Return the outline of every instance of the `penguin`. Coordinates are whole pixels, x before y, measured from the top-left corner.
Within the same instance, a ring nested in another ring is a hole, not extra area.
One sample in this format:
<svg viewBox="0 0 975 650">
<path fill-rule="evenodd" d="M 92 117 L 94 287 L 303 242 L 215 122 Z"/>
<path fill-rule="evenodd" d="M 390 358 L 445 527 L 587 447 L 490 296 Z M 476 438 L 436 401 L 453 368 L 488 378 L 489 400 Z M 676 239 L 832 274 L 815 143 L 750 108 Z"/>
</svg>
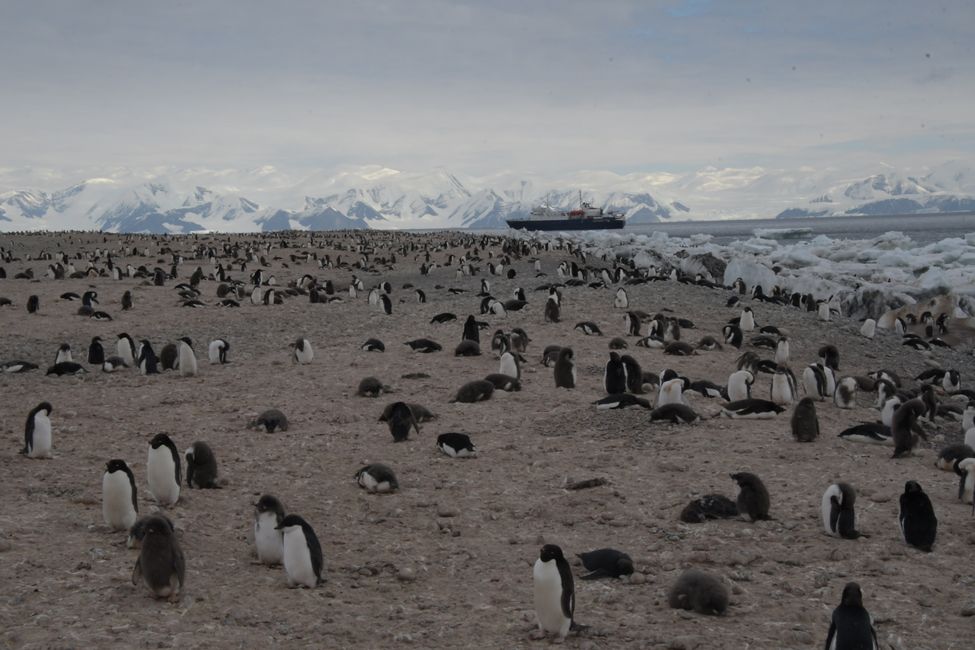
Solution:
<svg viewBox="0 0 975 650">
<path fill-rule="evenodd" d="M 605 397 L 593 402 L 598 410 L 622 409 L 631 406 L 639 406 L 648 410 L 652 409 L 651 403 L 647 400 L 628 393 L 622 393 L 620 394 L 610 394 Z"/>
<path fill-rule="evenodd" d="M 584 334 L 588 336 L 590 335 L 603 336 L 602 332 L 596 323 L 589 321 L 583 321 L 575 325 L 573 329 L 579 330 Z"/>
<path fill-rule="evenodd" d="M 379 297 L 381 308 L 384 314 L 388 315 L 392 315 L 392 303 L 390 298 L 387 294 L 383 293 Z"/>
<path fill-rule="evenodd" d="M 620 355 L 616 352 L 610 352 L 610 358 L 605 367 L 604 374 L 604 388 L 607 394 L 621 394 L 626 392 L 627 388 L 627 372 L 626 367 L 622 362 Z"/>
<path fill-rule="evenodd" d="M 740 349 L 743 342 L 743 333 L 740 327 L 736 325 L 731 324 L 723 326 L 722 333 L 725 343 L 732 345 L 736 348 Z"/>
<path fill-rule="evenodd" d="M 650 416 L 651 422 L 660 421 L 668 421 L 677 424 L 690 424 L 696 422 L 701 417 L 688 406 L 682 403 L 672 403 L 667 405 L 658 406 L 652 410 Z"/>
<path fill-rule="evenodd" d="M 543 313 L 545 322 L 559 323 L 561 319 L 561 309 L 560 304 L 557 298 L 550 294 L 546 302 Z"/>
<path fill-rule="evenodd" d="M 753 331 L 755 328 L 755 324 L 754 313 L 750 307 L 745 307 L 741 313 L 738 325 L 739 329 L 743 332 L 748 331 Z"/>
<path fill-rule="evenodd" d="M 385 352 L 385 347 L 383 343 L 379 340 L 374 338 L 370 338 L 364 343 L 360 347 L 361 351 L 374 352 Z"/>
<path fill-rule="evenodd" d="M 785 336 L 780 336 L 775 346 L 775 354 L 774 359 L 777 365 L 787 365 L 790 358 L 790 348 L 789 341 Z"/>
<path fill-rule="evenodd" d="M 283 559 L 283 533 L 279 527 L 285 516 L 285 510 L 283 505 L 275 496 L 268 494 L 263 494 L 255 504 L 254 531 L 254 537 L 257 556 L 261 563 L 271 566 L 281 564 Z"/>
<path fill-rule="evenodd" d="M 475 380 L 462 385 L 458 390 L 452 402 L 463 403 L 473 403 L 490 399 L 494 391 L 494 386 L 491 382 L 483 380 Z"/>
<path fill-rule="evenodd" d="M 868 318 L 864 320 L 859 332 L 863 336 L 869 339 L 873 339 L 875 335 L 877 325 L 877 321 L 872 318 Z"/>
<path fill-rule="evenodd" d="M 786 405 L 794 403 L 798 396 L 797 387 L 795 377 L 791 370 L 787 366 L 779 365 L 772 377 L 770 396 L 771 401 L 777 404 Z"/>
<path fill-rule="evenodd" d="M 960 477 L 959 484 L 958 499 L 964 503 L 969 504 L 973 504 L 973 509 L 975 509 L 975 458 L 965 458 L 954 462 L 953 467 L 956 474 Z"/>
<path fill-rule="evenodd" d="M 475 446 L 466 434 L 450 432 L 441 434 L 438 437 L 436 443 L 437 448 L 446 455 L 452 458 L 464 458 L 476 456 L 477 451 Z"/>
<path fill-rule="evenodd" d="M 288 587 L 304 586 L 310 588 L 314 588 L 322 582 L 323 563 L 323 556 L 321 547 L 312 527 L 301 517 L 297 515 L 291 514 L 284 517 L 275 529 L 282 531 L 283 538 L 282 545 L 282 563 L 286 573 Z"/>
<path fill-rule="evenodd" d="M 791 429 L 793 438 L 798 442 L 813 442 L 819 435 L 820 429 L 814 400 L 809 397 L 805 397 L 796 404 L 793 411 L 791 422 Z"/>
<path fill-rule="evenodd" d="M 50 415 L 53 410 L 52 405 L 48 402 L 42 402 L 32 409 L 27 416 L 25 427 L 25 445 L 21 453 L 29 458 L 52 458 L 52 429 L 50 419 Z"/>
<path fill-rule="evenodd" d="M 823 300 L 818 302 L 817 311 L 818 309 L 818 320 L 825 322 L 829 322 L 831 319 L 831 312 L 828 301 Z"/>
<path fill-rule="evenodd" d="M 130 367 L 135 366 L 136 356 L 136 347 L 134 341 L 129 334 L 125 333 L 117 334 L 116 349 L 116 355 L 124 360 L 126 365 Z"/>
<path fill-rule="evenodd" d="M 499 370 L 500 374 L 509 376 L 520 380 L 520 364 L 518 360 L 518 356 L 509 351 L 505 351 L 500 355 Z"/>
<path fill-rule="evenodd" d="M 121 303 L 121 307 L 123 311 L 130 311 L 133 307 L 133 298 L 132 294 L 130 290 L 126 290 L 122 297 Z"/>
<path fill-rule="evenodd" d="M 727 384 L 727 393 L 729 401 L 738 401 L 750 399 L 750 388 L 754 381 L 754 376 L 749 370 L 738 370 L 730 375 Z"/>
<path fill-rule="evenodd" d="M 575 388 L 576 382 L 576 370 L 573 350 L 567 346 L 559 350 L 558 357 L 554 365 L 554 375 L 556 388 L 566 388 L 570 389 Z"/>
<path fill-rule="evenodd" d="M 186 485 L 191 488 L 214 489 L 221 488 L 216 482 L 217 478 L 217 464 L 215 455 L 208 444 L 201 441 L 196 441 L 185 451 L 186 465 Z"/>
<path fill-rule="evenodd" d="M 882 423 L 862 423 L 848 428 L 837 435 L 843 440 L 876 444 L 893 444 L 890 428 Z"/>
<path fill-rule="evenodd" d="M 752 473 L 743 472 L 730 475 L 740 488 L 737 496 L 736 503 L 740 516 L 747 521 L 769 520 L 770 498 L 768 491 L 759 477 Z"/>
<path fill-rule="evenodd" d="M 29 314 L 33 314 L 39 311 L 39 299 L 37 295 L 31 295 L 28 299 L 26 307 Z"/>
<path fill-rule="evenodd" d="M 845 585 L 842 593 L 840 605 L 833 610 L 825 644 L 826 650 L 879 650 L 880 647 L 870 614 L 863 606 L 861 589 L 857 582 L 850 582 Z"/>
<path fill-rule="evenodd" d="M 396 402 L 388 406 L 381 419 L 387 422 L 390 434 L 393 436 L 394 442 L 401 442 L 407 440 L 411 428 L 415 429 L 418 435 L 420 432 L 417 419 L 409 405 L 403 402 Z"/>
<path fill-rule="evenodd" d="M 138 362 L 139 368 L 142 375 L 159 374 L 158 360 L 148 340 L 143 340 L 139 351 Z"/>
<path fill-rule="evenodd" d="M 542 363 L 545 367 L 554 367 L 558 359 L 561 348 L 560 346 L 550 345 L 543 350 Z"/>
<path fill-rule="evenodd" d="M 881 423 L 889 428 L 892 424 L 893 420 L 893 416 L 896 411 L 903 403 L 900 397 L 895 396 L 885 401 L 881 410 Z"/>
<path fill-rule="evenodd" d="M 179 498 L 181 478 L 181 461 L 175 445 L 171 439 L 165 433 L 158 433 L 151 441 L 149 445 L 147 467 L 147 479 L 149 490 L 155 500 L 163 506 L 171 506 L 177 503 Z"/>
<path fill-rule="evenodd" d="M 617 309 L 626 309 L 629 307 L 629 303 L 627 294 L 624 288 L 621 287 L 617 289 L 616 294 L 614 300 L 614 307 Z"/>
<path fill-rule="evenodd" d="M 462 340 L 469 340 L 478 343 L 480 342 L 479 334 L 479 330 L 476 319 L 473 315 L 469 315 L 464 324 L 462 336 Z"/>
<path fill-rule="evenodd" d="M 137 490 L 133 473 L 123 459 L 112 459 L 107 463 L 102 482 L 102 512 L 105 523 L 113 530 L 127 530 L 134 525 L 138 517 L 138 509 Z"/>
<path fill-rule="evenodd" d="M 683 390 L 689 383 L 685 378 L 677 377 L 666 381 L 661 381 L 656 402 L 657 407 L 673 404 L 686 404 L 686 400 L 683 396 Z"/>
<path fill-rule="evenodd" d="M 824 345 L 817 351 L 820 359 L 820 363 L 824 366 L 838 372 L 840 370 L 839 365 L 839 350 L 833 345 Z"/>
<path fill-rule="evenodd" d="M 307 364 L 311 363 L 314 357 L 314 354 L 312 346 L 309 340 L 305 338 L 298 338 L 292 346 L 292 359 L 295 364 Z"/>
<path fill-rule="evenodd" d="M 102 372 L 111 373 L 121 368 L 127 368 L 127 366 L 122 358 L 117 356 L 111 356 L 106 358 L 102 364 Z"/>
<path fill-rule="evenodd" d="M 442 346 L 434 341 L 424 338 L 416 339 L 406 342 L 405 344 L 411 347 L 414 352 L 423 353 L 431 353 L 443 350 Z"/>
<path fill-rule="evenodd" d="M 625 575 L 630 575 L 634 573 L 634 565 L 632 559 L 627 553 L 611 548 L 604 548 L 577 554 L 586 570 L 591 572 L 581 577 L 582 580 L 589 580 L 607 577 L 619 578 Z"/>
<path fill-rule="evenodd" d="M 693 500 L 683 509 L 680 515 L 680 521 L 693 524 L 700 523 L 713 519 L 724 519 L 738 517 L 739 513 L 735 502 L 720 494 L 708 494 Z"/>
<path fill-rule="evenodd" d="M 947 471 L 955 471 L 954 465 L 956 461 L 961 461 L 970 458 L 975 458 L 975 449 L 966 444 L 957 444 L 947 446 L 941 450 L 934 465 L 939 469 Z"/>
<path fill-rule="evenodd" d="M 0 363 L 0 372 L 7 374 L 11 374 L 27 372 L 38 368 L 37 365 L 26 361 L 18 360 Z"/>
<path fill-rule="evenodd" d="M 62 362 L 52 366 L 47 369 L 46 374 L 47 376 L 52 375 L 60 376 L 69 375 L 75 375 L 86 374 L 88 371 L 79 364 L 72 362 Z"/>
<path fill-rule="evenodd" d="M 668 605 L 674 609 L 691 610 L 704 615 L 722 615 L 726 612 L 729 602 L 729 591 L 718 578 L 696 569 L 691 568 L 682 573 L 668 592 Z"/>
<path fill-rule="evenodd" d="M 815 397 L 821 401 L 832 395 L 828 390 L 827 372 L 831 372 L 829 368 L 820 363 L 815 363 L 806 367 L 803 373 L 803 381 L 807 395 Z"/>
<path fill-rule="evenodd" d="M 748 399 L 730 402 L 722 406 L 722 415 L 734 419 L 771 419 L 776 415 L 785 411 L 785 407 L 776 404 L 770 401 L 750 398 Z"/>
<path fill-rule="evenodd" d="M 842 481 L 829 486 L 822 496 L 821 513 L 825 532 L 829 535 L 848 539 L 856 539 L 862 535 L 856 530 L 857 519 L 855 509 L 856 492 L 852 486 Z"/>
<path fill-rule="evenodd" d="M 521 382 L 517 378 L 507 375 L 499 373 L 493 373 L 486 376 L 484 380 L 492 383 L 496 390 L 500 390 L 508 392 L 516 392 L 522 390 Z"/>
<path fill-rule="evenodd" d="M 61 363 L 73 363 L 73 358 L 70 344 L 64 343 L 59 346 L 54 362 L 54 366 Z"/>
<path fill-rule="evenodd" d="M 198 370 L 196 357 L 192 347 L 192 340 L 188 337 L 181 337 L 178 342 L 178 368 L 180 376 L 195 376 Z"/>
<path fill-rule="evenodd" d="M 960 380 L 960 374 L 957 370 L 949 369 L 945 373 L 941 383 L 946 393 L 953 393 L 961 389 Z"/>
<path fill-rule="evenodd" d="M 88 351 L 88 363 L 92 365 L 102 365 L 105 361 L 105 353 L 101 338 L 97 336 L 92 338 Z"/>
<path fill-rule="evenodd" d="M 371 493 L 386 493 L 396 491 L 399 487 L 397 479 L 391 468 L 385 465 L 376 463 L 365 466 L 358 470 L 354 476 L 355 480 L 360 487 Z"/>
<path fill-rule="evenodd" d="M 631 311 L 629 311 L 624 314 L 624 323 L 628 336 L 641 336 L 640 330 L 641 326 L 641 322 L 637 314 Z"/>
<path fill-rule="evenodd" d="M 917 444 L 919 434 L 927 441 L 927 437 L 922 428 L 917 423 L 917 418 L 925 413 L 926 407 L 921 399 L 915 398 L 901 405 L 894 411 L 892 420 L 890 425 L 895 447 L 892 457 L 897 458 L 911 452 Z"/>
<path fill-rule="evenodd" d="M 725 388 L 707 380 L 698 380 L 690 383 L 689 390 L 699 393 L 702 396 L 708 398 L 713 398 L 724 397 L 726 393 L 726 389 Z"/>
<path fill-rule="evenodd" d="M 931 551 L 936 538 L 937 530 L 937 520 L 930 500 L 921 487 L 916 481 L 910 480 L 905 483 L 904 491 L 900 497 L 899 523 L 902 536 L 906 544 L 927 552 Z"/>
<path fill-rule="evenodd" d="M 179 349 L 176 343 L 169 343 L 162 348 L 159 354 L 159 366 L 162 371 L 179 369 Z M 149 345 L 148 341 L 143 341 L 143 345 Z M 143 349 L 144 348 L 140 347 L 140 356 Z"/>
<path fill-rule="evenodd" d="M 210 364 L 227 364 L 227 356 L 230 347 L 228 342 L 224 339 L 216 339 L 211 341 L 208 347 L 208 356 Z"/>
<path fill-rule="evenodd" d="M 153 596 L 159 598 L 167 598 L 172 602 L 177 602 L 181 594 L 185 578 L 185 559 L 178 543 L 172 523 L 163 515 L 155 515 L 147 518 L 142 526 L 142 543 L 139 557 L 135 564 L 132 575 L 132 583 L 136 585 L 142 582 Z"/>
<path fill-rule="evenodd" d="M 629 355 L 621 355 L 620 359 L 623 364 L 626 371 L 626 387 L 628 392 L 635 394 L 642 394 L 645 392 L 643 386 L 644 385 L 642 368 L 635 358 Z"/>
<path fill-rule="evenodd" d="M 842 409 L 851 409 L 856 407 L 856 398 L 858 387 L 857 380 L 853 377 L 844 377 L 837 383 L 835 392 L 833 394 L 834 405 Z"/>
<path fill-rule="evenodd" d="M 533 588 L 536 619 L 540 634 L 557 634 L 559 639 L 564 639 L 573 626 L 575 602 L 574 584 L 571 569 L 559 546 L 551 544 L 543 546 L 533 568 Z"/>
<path fill-rule="evenodd" d="M 421 304 L 426 303 L 426 295 L 424 291 L 420 289 L 415 289 L 415 295 L 417 299 L 417 302 Z"/>
</svg>

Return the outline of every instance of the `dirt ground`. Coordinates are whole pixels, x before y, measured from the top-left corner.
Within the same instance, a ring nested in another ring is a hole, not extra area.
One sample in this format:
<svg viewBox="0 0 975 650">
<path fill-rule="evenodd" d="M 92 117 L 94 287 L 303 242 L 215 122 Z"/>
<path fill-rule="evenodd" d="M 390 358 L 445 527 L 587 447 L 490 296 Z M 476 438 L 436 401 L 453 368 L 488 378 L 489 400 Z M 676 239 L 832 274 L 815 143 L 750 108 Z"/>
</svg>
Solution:
<svg viewBox="0 0 975 650">
<path fill-rule="evenodd" d="M 486 253 L 478 277 L 457 277 L 457 263 L 420 276 L 418 254 L 397 252 L 392 270 L 319 269 L 315 261 L 292 263 L 288 256 L 305 248 L 273 249 L 267 262 L 280 287 L 308 273 L 343 290 L 344 301 L 318 305 L 299 295 L 274 306 L 215 307 L 218 281 L 202 281 L 204 308 L 182 308 L 172 279 L 161 288 L 136 278 L 47 279 L 47 261 L 28 260 L 42 252 L 118 250 L 122 241 L 151 249 L 150 257 L 116 257 L 116 263 L 170 267 L 163 244 L 186 254 L 179 282 L 209 261 L 189 259 L 198 240 L 54 234 L 0 237 L 17 260 L 5 262 L 0 294 L 13 302 L 0 309 L 0 361 L 26 359 L 42 367 L 30 373 L 0 375 L 0 639 L 6 647 L 412 647 L 530 648 L 552 643 L 533 640 L 532 566 L 543 543 L 560 544 L 581 576 L 574 554 L 611 545 L 632 555 L 638 572 L 629 580 L 576 581 L 576 620 L 592 627 L 564 644 L 580 648 L 820 648 L 845 582 L 859 581 L 883 646 L 901 650 L 962 648 L 975 630 L 972 510 L 957 500 L 957 477 L 933 467 L 938 448 L 960 439 L 960 423 L 940 421 L 915 456 L 892 461 L 889 447 L 841 442 L 835 434 L 855 422 L 877 419 L 872 395 L 861 394 L 858 408 L 844 411 L 827 402 L 817 405 L 823 435 L 812 444 L 796 444 L 789 435 L 790 411 L 768 421 L 711 419 L 692 425 L 651 424 L 643 409 L 596 412 L 609 338 L 625 334 L 621 311 L 613 309 L 614 289 L 566 288 L 562 323 L 543 323 L 544 282 L 554 282 L 565 250 L 540 253 L 545 277 L 537 277 L 528 256 L 514 261 L 515 279 L 486 275 Z M 188 562 L 184 597 L 177 605 L 153 599 L 129 580 L 138 551 L 126 549 L 125 535 L 108 531 L 101 514 L 101 479 L 107 459 L 125 458 L 137 478 L 140 515 L 156 509 L 145 484 L 147 443 L 157 432 L 167 432 L 182 451 L 199 439 L 213 447 L 226 485 L 220 490 L 183 490 L 179 504 L 169 510 Z M 754 302 L 756 321 L 788 331 L 797 375 L 825 342 L 841 350 L 841 376 L 885 367 L 912 378 L 932 361 L 961 370 L 964 388 L 975 378 L 970 345 L 929 355 L 902 347 L 893 333 L 868 340 L 856 335 L 860 324 L 841 317 L 828 324 L 795 309 Z M 315 590 L 287 588 L 283 569 L 257 565 L 252 540 L 253 504 L 261 493 L 272 493 L 313 526 L 324 549 L 327 582 Z M 59 344 L 68 342 L 81 362 L 93 335 L 105 339 L 110 354 L 120 331 L 152 341 L 155 350 L 184 335 L 192 338 L 200 363 L 199 376 L 185 379 L 171 372 L 143 378 L 136 370 L 45 378 Z M 666 308 L 697 323 L 684 340 L 715 334 L 738 311 L 724 307 L 730 292 L 667 281 L 628 287 L 631 307 L 653 313 Z M 758 473 L 771 492 L 773 521 L 751 524 L 736 520 L 684 525 L 677 517 L 689 499 L 714 491 L 735 498 L 731 472 Z M 449 403 L 460 384 L 499 370 L 489 345 L 492 331 L 521 326 L 531 335 L 521 392 L 500 393 L 479 404 Z M 666 589 L 689 566 L 720 576 L 733 594 L 727 616 L 708 617 L 667 608 Z M 940 524 L 934 553 L 926 554 L 904 546 L 897 526 L 898 498 L 907 479 L 918 480 L 933 502 Z M 688 377 L 725 383 L 740 352 L 730 348 L 685 358 L 633 346 L 628 349 L 648 371 L 675 368 Z M 871 536 L 853 541 L 825 536 L 820 520 L 821 494 L 836 479 L 856 486 L 860 529 Z M 27 412 L 44 399 L 53 403 L 54 459 L 32 460 L 19 455 Z M 378 417 L 385 404 L 399 400 L 424 404 L 438 416 L 407 442 L 396 445 Z M 575 390 L 558 389 L 540 354 L 547 344 L 570 345 L 576 352 L 579 380 Z M 390 465 L 402 488 L 392 495 L 367 495 L 352 479 L 357 469 L 373 461 Z M 505 317 L 479 315 L 479 278 L 489 277 L 493 295 L 505 300 L 521 285 L 530 305 Z M 367 285 L 392 282 L 392 316 L 344 293 L 354 272 Z M 468 433 L 479 449 L 476 459 L 450 459 L 435 449 L 436 435 L 450 430 Z M 481 334 L 482 357 L 453 357 L 468 313 L 491 323 Z M 104 323 L 76 315 L 78 304 L 57 297 L 91 287 L 114 320 Z M 289 432 L 271 434 L 246 428 L 247 422 L 266 408 L 280 408 L 292 422 Z M 320 234 L 312 251 L 354 264 L 360 255 L 330 248 L 344 236 Z M 291 364 L 289 344 L 301 335 L 312 341 L 316 359 L 307 367 Z M 396 391 L 375 399 L 355 396 L 358 381 L 372 374 Z M 208 365 L 205 346 L 217 336 L 230 341 L 229 365 Z M 444 346 L 442 353 L 416 354 L 403 342 L 429 336 Z M 715 415 L 721 401 L 691 395 L 690 404 L 702 414 Z M 583 319 L 596 321 L 607 336 L 586 336 L 572 327 Z M 568 491 L 565 482 L 600 477 L 606 486 Z M 391 235 L 372 233 L 377 255 L 386 257 Z M 439 242 L 444 236 L 395 235 L 396 242 Z M 384 354 L 359 350 L 369 336 L 385 342 Z M 463 249 L 443 247 L 430 255 L 442 264 Z M 127 288 L 135 298 L 134 310 L 121 312 L 120 299 Z M 40 313 L 30 315 L 24 307 L 30 294 L 40 296 Z M 433 315 L 450 311 L 459 320 L 431 325 Z M 406 282 L 425 290 L 429 302 L 420 305 Z M 768 397 L 769 379 L 761 376 L 753 394 Z M 36 281 L 12 279 L 32 267 Z M 244 281 L 257 262 L 231 276 Z M 289 238 L 294 246 L 307 246 L 306 235 Z"/>
</svg>

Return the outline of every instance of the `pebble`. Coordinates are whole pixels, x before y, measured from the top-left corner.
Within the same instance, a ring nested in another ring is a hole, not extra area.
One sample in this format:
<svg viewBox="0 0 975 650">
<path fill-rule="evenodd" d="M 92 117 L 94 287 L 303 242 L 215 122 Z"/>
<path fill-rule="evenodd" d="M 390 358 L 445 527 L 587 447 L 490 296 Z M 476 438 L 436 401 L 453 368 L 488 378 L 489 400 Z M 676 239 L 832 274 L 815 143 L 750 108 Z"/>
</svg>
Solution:
<svg viewBox="0 0 975 650">
<path fill-rule="evenodd" d="M 437 515 L 440 517 L 449 518 L 458 516 L 459 512 L 455 509 L 442 505 L 438 504 L 437 509 Z"/>
<path fill-rule="evenodd" d="M 403 582 L 411 582 L 415 580 L 416 576 L 415 571 L 411 568 L 407 567 L 403 567 L 398 570 L 396 575 L 397 579 Z"/>
</svg>

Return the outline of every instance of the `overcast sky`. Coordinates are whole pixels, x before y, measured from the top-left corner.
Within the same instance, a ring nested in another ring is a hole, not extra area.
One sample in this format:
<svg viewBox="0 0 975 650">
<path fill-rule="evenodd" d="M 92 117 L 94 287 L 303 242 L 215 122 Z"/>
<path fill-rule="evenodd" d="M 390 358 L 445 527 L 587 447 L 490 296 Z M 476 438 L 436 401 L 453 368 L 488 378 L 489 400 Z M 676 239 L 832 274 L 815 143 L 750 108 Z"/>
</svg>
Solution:
<svg viewBox="0 0 975 650">
<path fill-rule="evenodd" d="M 358 0 L 354 2 L 224 0 L 177 2 L 130 0 L 5 0 L 0 6 L 0 169 L 55 169 L 173 166 L 319 168 L 350 164 L 378 164 L 400 169 L 442 167 L 470 175 L 505 171 L 555 175 L 589 168 L 625 172 L 749 166 L 871 168 L 881 163 L 914 168 L 956 158 L 972 160 L 975 139 L 975 2 L 898 0 L 817 2 L 675 0 L 671 2 Z"/>
</svg>

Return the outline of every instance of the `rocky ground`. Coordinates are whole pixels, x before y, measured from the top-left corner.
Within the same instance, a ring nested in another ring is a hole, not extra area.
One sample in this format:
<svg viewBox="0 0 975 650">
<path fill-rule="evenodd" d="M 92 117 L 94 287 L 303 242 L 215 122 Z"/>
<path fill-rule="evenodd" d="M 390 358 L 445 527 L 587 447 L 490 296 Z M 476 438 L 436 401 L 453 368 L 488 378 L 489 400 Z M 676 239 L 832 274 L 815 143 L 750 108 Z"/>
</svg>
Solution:
<svg viewBox="0 0 975 650">
<path fill-rule="evenodd" d="M 544 323 L 542 282 L 552 282 L 565 251 L 541 252 L 544 277 L 536 277 L 528 257 L 515 261 L 516 278 L 489 276 L 493 294 L 506 300 L 517 285 L 525 288 L 530 306 L 506 317 L 484 316 L 481 357 L 455 358 L 465 316 L 478 313 L 480 277 L 457 277 L 457 264 L 420 276 L 415 253 L 399 253 L 390 270 L 319 269 L 314 261 L 293 263 L 288 256 L 305 249 L 273 249 L 267 261 L 280 287 L 308 272 L 345 290 L 354 271 L 369 285 L 391 281 L 394 314 L 387 316 L 359 298 L 313 305 L 306 296 L 287 297 L 282 305 L 216 308 L 216 281 L 202 281 L 204 308 L 182 308 L 172 279 L 161 288 L 136 278 L 45 279 L 41 252 L 118 249 L 117 235 L 4 235 L 1 241 L 19 259 L 5 262 L 0 294 L 13 303 L 0 308 L 0 360 L 27 359 L 42 369 L 0 377 L 0 630 L 7 647 L 389 647 L 545 648 L 550 641 L 534 641 L 531 568 L 543 543 L 559 543 L 568 555 L 611 545 L 632 555 L 638 572 L 626 580 L 576 581 L 578 621 L 591 627 L 565 644 L 581 648 L 806 648 L 821 645 L 845 582 L 859 581 L 884 647 L 907 649 L 961 648 L 975 629 L 972 556 L 975 531 L 971 508 L 957 501 L 957 477 L 933 467 L 938 448 L 961 437 L 958 422 L 927 425 L 933 441 L 908 458 L 891 460 L 891 448 L 842 442 L 835 435 L 853 423 L 879 417 L 866 393 L 853 411 L 818 405 L 822 436 L 810 445 L 791 441 L 788 412 L 768 421 L 711 419 L 692 425 L 651 424 L 644 410 L 596 412 L 609 338 L 626 332 L 611 289 L 566 288 L 562 323 Z M 202 439 L 216 450 L 223 490 L 183 490 L 180 502 L 169 510 L 188 562 L 185 594 L 177 604 L 154 600 L 129 580 L 137 554 L 101 520 L 101 475 L 109 458 L 124 458 L 135 472 L 141 515 L 156 509 L 145 485 L 146 443 L 157 432 L 168 432 L 181 450 Z M 841 349 L 841 374 L 861 374 L 883 367 L 911 378 L 932 363 L 959 369 L 966 387 L 975 375 L 969 342 L 929 355 L 902 347 L 892 333 L 868 340 L 856 335 L 860 324 L 841 318 L 828 324 L 795 309 L 755 302 L 757 321 L 788 331 L 797 373 L 826 342 Z M 192 338 L 202 365 L 197 377 L 92 372 L 80 377 L 45 377 L 59 344 L 67 342 L 81 361 L 93 335 L 112 342 L 120 331 L 151 340 L 156 350 L 184 335 Z M 283 569 L 257 565 L 252 542 L 253 502 L 267 491 L 313 525 L 324 549 L 327 583 L 315 590 L 287 588 Z M 738 311 L 724 307 L 729 291 L 661 281 L 628 288 L 632 307 L 653 313 L 666 308 L 697 323 L 684 339 L 713 335 Z M 730 472 L 758 473 L 771 492 L 773 521 L 751 524 L 736 520 L 684 525 L 677 517 L 688 500 L 706 493 L 737 494 Z M 475 404 L 449 403 L 459 385 L 499 369 L 488 349 L 491 332 L 518 326 L 531 335 L 521 390 Z M 687 566 L 719 575 L 733 593 L 727 616 L 708 617 L 667 608 L 666 590 Z M 905 547 L 897 526 L 898 498 L 909 478 L 921 482 L 941 522 L 933 554 Z M 728 348 L 691 357 L 670 357 L 629 340 L 629 353 L 655 373 L 667 367 L 724 384 L 740 351 Z M 857 488 L 860 529 L 871 536 L 852 541 L 825 536 L 820 520 L 821 493 L 837 479 Z M 53 403 L 54 459 L 31 460 L 19 455 L 27 411 L 44 399 Z M 439 416 L 406 443 L 395 444 L 378 417 L 385 404 L 398 400 L 423 404 Z M 547 344 L 569 345 L 577 352 L 579 384 L 575 390 L 557 389 L 540 353 Z M 383 461 L 395 470 L 402 489 L 393 495 L 367 495 L 351 478 L 359 466 Z M 188 253 L 201 239 L 127 239 L 152 255 L 115 261 L 170 268 L 161 245 Z M 474 459 L 452 460 L 435 449 L 436 435 L 449 431 L 468 432 L 480 451 Z M 104 323 L 75 315 L 78 304 L 57 297 L 91 287 L 114 320 Z M 245 426 L 265 408 L 280 408 L 292 422 L 289 432 L 269 434 Z M 300 335 L 312 340 L 316 353 L 311 365 L 292 365 L 288 345 Z M 359 380 L 372 374 L 396 391 L 375 399 L 355 396 Z M 206 344 L 218 336 L 231 342 L 229 365 L 206 364 Z M 444 352 L 415 354 L 403 342 L 423 335 L 442 343 Z M 690 404 L 704 415 L 716 415 L 721 401 L 691 395 Z M 597 321 L 607 336 L 586 336 L 572 327 L 581 320 Z M 568 481 L 605 478 L 603 486 L 577 491 L 564 489 Z M 182 281 L 198 266 L 212 273 L 209 261 L 186 259 L 179 268 Z M 362 352 L 358 346 L 370 336 L 384 341 L 386 353 Z M 314 250 L 353 264 L 360 257 L 351 251 Z M 28 315 L 25 304 L 32 293 L 40 296 L 40 313 Z M 123 313 L 119 299 L 129 288 L 136 307 Z M 458 321 L 431 325 L 434 314 L 457 313 Z M 428 303 L 418 304 L 407 282 L 426 290 Z M 755 396 L 768 397 L 768 378 L 757 381 Z M 458 248 L 431 253 L 442 265 Z M 12 279 L 32 267 L 36 281 Z M 341 238 L 318 237 L 329 248 Z"/>
</svg>

